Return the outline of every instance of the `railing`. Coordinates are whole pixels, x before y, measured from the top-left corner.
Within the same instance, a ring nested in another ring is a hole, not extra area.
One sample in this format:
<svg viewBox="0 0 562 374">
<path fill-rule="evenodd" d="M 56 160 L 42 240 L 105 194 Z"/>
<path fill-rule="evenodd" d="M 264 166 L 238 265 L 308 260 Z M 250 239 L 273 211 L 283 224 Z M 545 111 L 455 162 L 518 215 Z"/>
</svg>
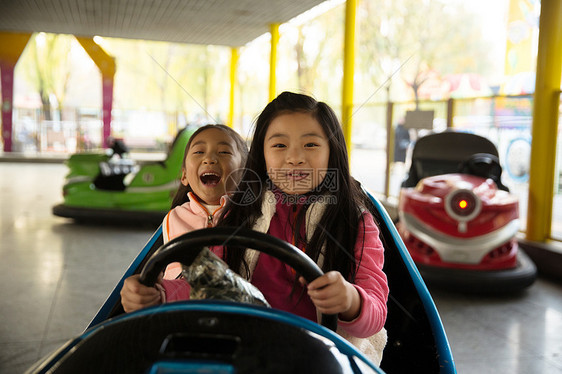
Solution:
<svg viewBox="0 0 562 374">
<path fill-rule="evenodd" d="M 525 231 L 527 213 L 529 165 L 530 161 L 533 100 L 532 95 L 514 95 L 456 99 L 436 101 L 423 101 L 419 103 L 419 110 L 434 110 L 433 131 L 440 131 L 449 128 L 472 132 L 490 139 L 497 146 L 504 171 L 501 179 L 519 199 L 520 205 L 521 230 Z M 353 119 L 353 133 L 352 170 L 355 176 L 373 191 L 389 201 L 394 202 L 399 194 L 401 181 L 405 178 L 408 165 L 402 162 L 404 156 L 398 152 L 405 150 L 399 146 L 405 139 L 397 137 L 396 129 L 398 124 L 405 116 L 407 111 L 415 109 L 415 102 L 396 102 L 363 105 L 356 109 Z M 560 159 L 562 155 L 562 141 L 558 141 L 556 159 L 555 190 L 552 227 L 552 239 L 562 240 L 562 176 Z M 410 144 L 429 130 L 409 130 L 409 139 L 405 144 Z"/>
<path fill-rule="evenodd" d="M 521 230 L 525 230 L 527 210 L 529 165 L 533 103 L 531 95 L 499 96 L 428 101 L 419 101 L 420 110 L 431 110 L 435 113 L 431 130 L 436 131 L 452 128 L 475 133 L 487 137 L 497 146 L 504 170 L 503 181 L 520 199 Z M 391 201 L 397 198 L 407 169 L 404 145 L 408 145 L 429 130 L 408 130 L 409 139 L 396 141 L 396 125 L 405 117 L 407 112 L 416 108 L 415 102 L 364 104 L 353 108 L 353 118 L 351 162 L 354 176 L 374 192 Z M 93 118 L 77 121 L 40 121 L 14 118 L 14 152 L 32 152 L 40 154 L 57 153 L 68 154 L 101 147 L 101 119 Z M 150 152 L 161 152 L 172 138 L 179 122 L 171 120 L 174 115 L 166 113 L 151 113 L 147 115 L 120 112 L 116 117 L 114 113 L 113 132 L 119 134 L 132 151 L 139 149 Z M 562 240 L 562 175 L 559 162 L 557 162 L 552 230 L 553 239 Z M 158 132 L 163 134 L 143 136 L 138 134 L 146 125 L 151 128 L 151 134 Z M 556 160 L 560 162 L 562 142 L 558 141 Z M 147 118 L 147 123 L 139 122 L 139 118 Z"/>
</svg>

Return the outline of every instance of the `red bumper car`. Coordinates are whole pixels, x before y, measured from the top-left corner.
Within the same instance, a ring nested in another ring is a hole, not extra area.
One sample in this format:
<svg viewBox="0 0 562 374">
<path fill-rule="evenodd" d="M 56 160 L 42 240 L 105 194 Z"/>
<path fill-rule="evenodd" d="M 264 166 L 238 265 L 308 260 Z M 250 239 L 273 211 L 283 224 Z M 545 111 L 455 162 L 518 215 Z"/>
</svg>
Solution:
<svg viewBox="0 0 562 374">
<path fill-rule="evenodd" d="M 529 286 L 535 281 L 537 271 L 534 264 L 523 251 L 518 250 L 516 235 L 519 229 L 519 209 L 518 200 L 501 181 L 502 169 L 499 162 L 497 149 L 488 139 L 470 133 L 444 132 L 429 135 L 419 139 L 413 148 L 408 178 L 403 182 L 398 207 L 399 214 L 398 231 L 425 281 L 431 285 L 463 292 L 496 293 L 519 291 Z"/>
</svg>

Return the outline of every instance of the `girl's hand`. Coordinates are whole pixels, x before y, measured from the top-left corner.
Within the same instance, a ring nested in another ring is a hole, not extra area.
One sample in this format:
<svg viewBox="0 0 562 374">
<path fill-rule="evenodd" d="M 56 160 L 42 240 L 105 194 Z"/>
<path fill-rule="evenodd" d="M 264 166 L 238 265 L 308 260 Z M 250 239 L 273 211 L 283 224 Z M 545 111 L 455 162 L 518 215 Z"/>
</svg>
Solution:
<svg viewBox="0 0 562 374">
<path fill-rule="evenodd" d="M 161 304 L 161 292 L 154 287 L 146 287 L 139 282 L 139 274 L 136 274 L 125 279 L 122 289 L 120 293 L 121 297 L 121 301 L 125 311 L 130 312 L 151 306 Z"/>
<path fill-rule="evenodd" d="M 307 286 L 309 296 L 319 312 L 325 314 L 339 314 L 340 319 L 347 321 L 353 320 L 358 316 L 361 309 L 361 299 L 359 294 L 355 287 L 350 282 L 346 281 L 340 273 L 336 271 L 331 271 L 316 279 Z M 305 280 L 301 278 L 301 283 Z"/>
</svg>

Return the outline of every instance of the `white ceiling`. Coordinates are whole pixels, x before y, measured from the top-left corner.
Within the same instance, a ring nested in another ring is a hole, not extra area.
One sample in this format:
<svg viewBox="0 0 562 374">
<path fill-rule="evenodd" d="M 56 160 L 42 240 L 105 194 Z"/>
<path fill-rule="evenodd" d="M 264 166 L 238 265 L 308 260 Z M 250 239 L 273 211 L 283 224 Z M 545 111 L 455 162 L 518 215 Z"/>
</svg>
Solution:
<svg viewBox="0 0 562 374">
<path fill-rule="evenodd" d="M 81 36 L 99 36 L 176 42 L 196 44 L 209 44 L 231 46 L 242 46 L 270 30 L 270 23 L 284 23 L 326 0 L 0 0 L 0 31 L 19 32 L 44 32 L 70 34 Z"/>
</svg>

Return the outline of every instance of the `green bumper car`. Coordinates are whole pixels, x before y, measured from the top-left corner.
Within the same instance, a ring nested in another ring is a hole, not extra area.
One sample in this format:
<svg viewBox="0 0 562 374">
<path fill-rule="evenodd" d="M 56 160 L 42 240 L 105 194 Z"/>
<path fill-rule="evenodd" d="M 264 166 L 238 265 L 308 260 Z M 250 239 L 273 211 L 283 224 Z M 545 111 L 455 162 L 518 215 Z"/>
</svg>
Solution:
<svg viewBox="0 0 562 374">
<path fill-rule="evenodd" d="M 85 222 L 104 222 L 160 224 L 165 214 L 169 211 L 172 200 L 178 188 L 185 148 L 195 129 L 187 127 L 178 133 L 165 160 L 140 164 L 131 159 L 124 157 L 122 143 L 114 146 L 105 153 L 81 153 L 72 155 L 66 162 L 70 172 L 66 175 L 63 191 L 64 202 L 53 207 L 53 215 Z"/>
</svg>

